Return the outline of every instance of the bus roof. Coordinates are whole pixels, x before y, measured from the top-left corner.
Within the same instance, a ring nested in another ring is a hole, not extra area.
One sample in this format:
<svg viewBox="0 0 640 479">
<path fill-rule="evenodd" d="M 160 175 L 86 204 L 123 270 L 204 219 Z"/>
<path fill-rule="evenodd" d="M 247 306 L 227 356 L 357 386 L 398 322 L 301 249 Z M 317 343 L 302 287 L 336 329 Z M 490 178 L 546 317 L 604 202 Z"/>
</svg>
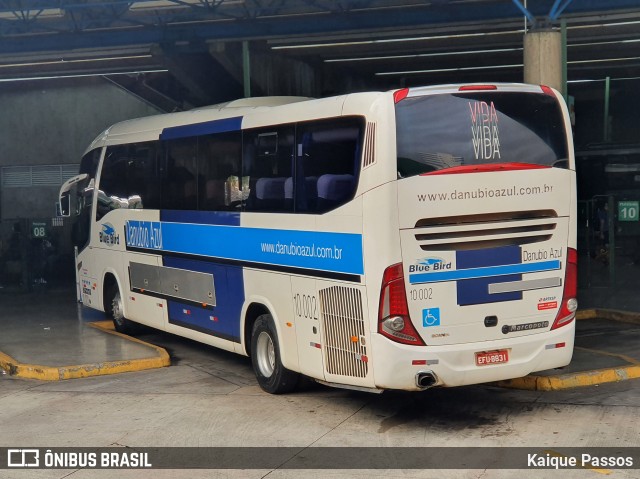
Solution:
<svg viewBox="0 0 640 479">
<path fill-rule="evenodd" d="M 370 102 L 374 97 L 391 96 L 395 90 L 385 92 L 373 92 L 353 93 L 345 95 L 318 99 L 294 96 L 279 96 L 246 98 L 181 112 L 160 114 L 125 121 L 112 125 L 95 139 L 86 151 L 108 144 L 118 144 L 133 141 L 150 141 L 158 138 L 160 133 L 166 128 L 183 125 L 195 124 L 215 120 L 249 115 L 259 117 L 267 118 L 275 123 L 279 122 L 271 112 L 271 108 L 292 106 L 291 110 L 282 110 L 284 118 L 288 112 L 298 111 L 298 115 L 311 116 L 311 112 L 318 117 L 341 116 L 342 108 L 347 97 L 368 97 Z M 456 92 L 462 84 L 450 84 L 409 88 L 410 96 L 427 94 Z M 540 91 L 540 86 L 511 83 L 492 83 L 498 91 Z M 313 101 L 313 106 L 307 103 Z"/>
<path fill-rule="evenodd" d="M 198 108 L 183 112 L 165 113 L 123 121 L 111 126 L 99 135 L 92 143 L 88 150 L 93 149 L 98 143 L 111 140 L 115 143 L 119 143 L 127 137 L 134 135 L 143 137 L 154 136 L 155 140 L 163 129 L 174 126 L 192 124 L 219 119 L 246 115 L 250 111 L 269 109 L 274 107 L 315 100 L 308 97 L 294 97 L 274 96 L 272 97 L 262 97 L 246 98 Z"/>
</svg>

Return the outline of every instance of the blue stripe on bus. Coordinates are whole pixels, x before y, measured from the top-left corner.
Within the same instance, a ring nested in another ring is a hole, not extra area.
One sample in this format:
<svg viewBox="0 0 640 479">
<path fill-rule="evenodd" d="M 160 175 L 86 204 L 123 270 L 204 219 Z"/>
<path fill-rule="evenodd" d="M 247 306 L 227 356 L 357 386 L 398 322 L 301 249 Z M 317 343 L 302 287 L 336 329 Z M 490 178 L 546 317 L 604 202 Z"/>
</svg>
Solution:
<svg viewBox="0 0 640 479">
<path fill-rule="evenodd" d="M 190 260 L 170 257 L 163 257 L 164 266 L 213 274 L 216 299 L 216 306 L 208 309 L 188 304 L 175 300 L 168 300 L 168 314 L 170 323 L 236 342 L 240 342 L 240 320 L 242 307 L 245 299 L 244 285 L 242 268 L 237 266 L 221 265 L 205 261 Z"/>
<path fill-rule="evenodd" d="M 165 128 L 160 135 L 160 140 L 168 140 L 216 133 L 220 133 L 234 131 L 240 131 L 243 117 L 233 117 L 230 118 L 180 126 Z"/>
<path fill-rule="evenodd" d="M 518 281 L 522 279 L 522 274 L 505 275 L 458 280 L 457 285 L 457 303 L 462 306 L 476 304 L 484 304 L 497 302 L 518 300 L 522 299 L 522 292 L 508 292 L 493 294 L 489 294 L 488 285 L 503 282 Z M 456 264 L 457 270 L 461 270 L 485 267 L 520 264 L 522 256 L 521 247 L 517 245 L 510 245 L 501 247 L 476 250 L 462 250 L 456 252 Z"/>
<path fill-rule="evenodd" d="M 364 274 L 363 259 L 362 234 L 273 229 L 203 224 L 197 224 L 162 222 L 126 221 L 126 244 L 128 248 L 168 253 L 218 258 L 264 264 L 311 269 L 341 273 Z"/>
<path fill-rule="evenodd" d="M 541 262 L 516 264 L 473 268 L 451 271 L 440 272 L 420 273 L 410 275 L 409 278 L 411 284 L 462 280 L 469 279 L 514 274 L 518 274 L 557 270 L 562 266 L 559 260 Z"/>
<path fill-rule="evenodd" d="M 214 211 L 198 211 L 164 210 L 160 210 L 160 222 L 187 223 L 214 225 L 240 226 L 240 212 Z"/>
<path fill-rule="evenodd" d="M 211 309 L 207 309 L 174 300 L 168 300 L 168 314 L 170 323 L 236 342 L 240 342 L 240 316 L 245 297 L 243 272 L 242 267 L 218 264 L 206 261 L 193 260 L 173 257 L 165 255 L 162 260 L 165 266 L 213 274 L 216 299 L 216 305 Z M 160 215 L 161 222 L 174 222 L 178 221 L 211 225 L 240 226 L 240 214 L 236 212 L 185 211 L 161 210 Z M 152 231 L 151 227 L 152 223 L 147 223 L 147 232 Z M 161 223 L 156 223 L 157 229 L 161 231 Z M 159 239 L 154 242 L 158 245 L 163 239 Z"/>
</svg>

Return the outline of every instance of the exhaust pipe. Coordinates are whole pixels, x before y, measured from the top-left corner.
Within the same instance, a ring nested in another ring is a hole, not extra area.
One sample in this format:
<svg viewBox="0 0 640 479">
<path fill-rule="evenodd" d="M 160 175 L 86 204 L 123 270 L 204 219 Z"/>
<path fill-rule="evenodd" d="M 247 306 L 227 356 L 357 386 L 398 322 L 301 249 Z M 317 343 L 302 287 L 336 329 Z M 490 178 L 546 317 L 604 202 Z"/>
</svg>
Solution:
<svg viewBox="0 0 640 479">
<path fill-rule="evenodd" d="M 416 384 L 419 389 L 425 390 L 434 386 L 435 386 L 438 381 L 436 375 L 431 371 L 422 371 L 416 374 Z"/>
</svg>

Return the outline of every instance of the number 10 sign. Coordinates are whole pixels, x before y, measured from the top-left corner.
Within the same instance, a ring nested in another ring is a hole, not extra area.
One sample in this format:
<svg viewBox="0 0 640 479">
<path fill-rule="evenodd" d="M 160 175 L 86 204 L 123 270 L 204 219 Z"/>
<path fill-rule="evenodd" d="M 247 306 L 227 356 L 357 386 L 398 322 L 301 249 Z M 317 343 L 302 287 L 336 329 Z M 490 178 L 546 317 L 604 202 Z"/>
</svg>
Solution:
<svg viewBox="0 0 640 479">
<path fill-rule="evenodd" d="M 618 204 L 618 221 L 639 221 L 639 201 L 620 201 Z"/>
</svg>

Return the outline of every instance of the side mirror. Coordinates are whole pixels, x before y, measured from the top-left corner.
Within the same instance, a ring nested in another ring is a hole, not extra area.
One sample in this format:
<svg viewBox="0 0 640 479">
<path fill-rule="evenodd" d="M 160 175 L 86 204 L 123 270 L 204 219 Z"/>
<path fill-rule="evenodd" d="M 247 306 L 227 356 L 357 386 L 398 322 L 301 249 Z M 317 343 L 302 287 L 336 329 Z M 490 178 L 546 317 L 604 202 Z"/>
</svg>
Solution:
<svg viewBox="0 0 640 479">
<path fill-rule="evenodd" d="M 71 198 L 70 191 L 74 185 L 88 178 L 88 174 L 84 173 L 75 176 L 69 179 L 61 186 L 59 194 L 59 216 L 65 217 L 69 217 L 71 214 Z"/>
<path fill-rule="evenodd" d="M 66 191 L 60 195 L 57 210 L 57 216 L 64 217 L 70 217 L 70 192 Z"/>
</svg>

